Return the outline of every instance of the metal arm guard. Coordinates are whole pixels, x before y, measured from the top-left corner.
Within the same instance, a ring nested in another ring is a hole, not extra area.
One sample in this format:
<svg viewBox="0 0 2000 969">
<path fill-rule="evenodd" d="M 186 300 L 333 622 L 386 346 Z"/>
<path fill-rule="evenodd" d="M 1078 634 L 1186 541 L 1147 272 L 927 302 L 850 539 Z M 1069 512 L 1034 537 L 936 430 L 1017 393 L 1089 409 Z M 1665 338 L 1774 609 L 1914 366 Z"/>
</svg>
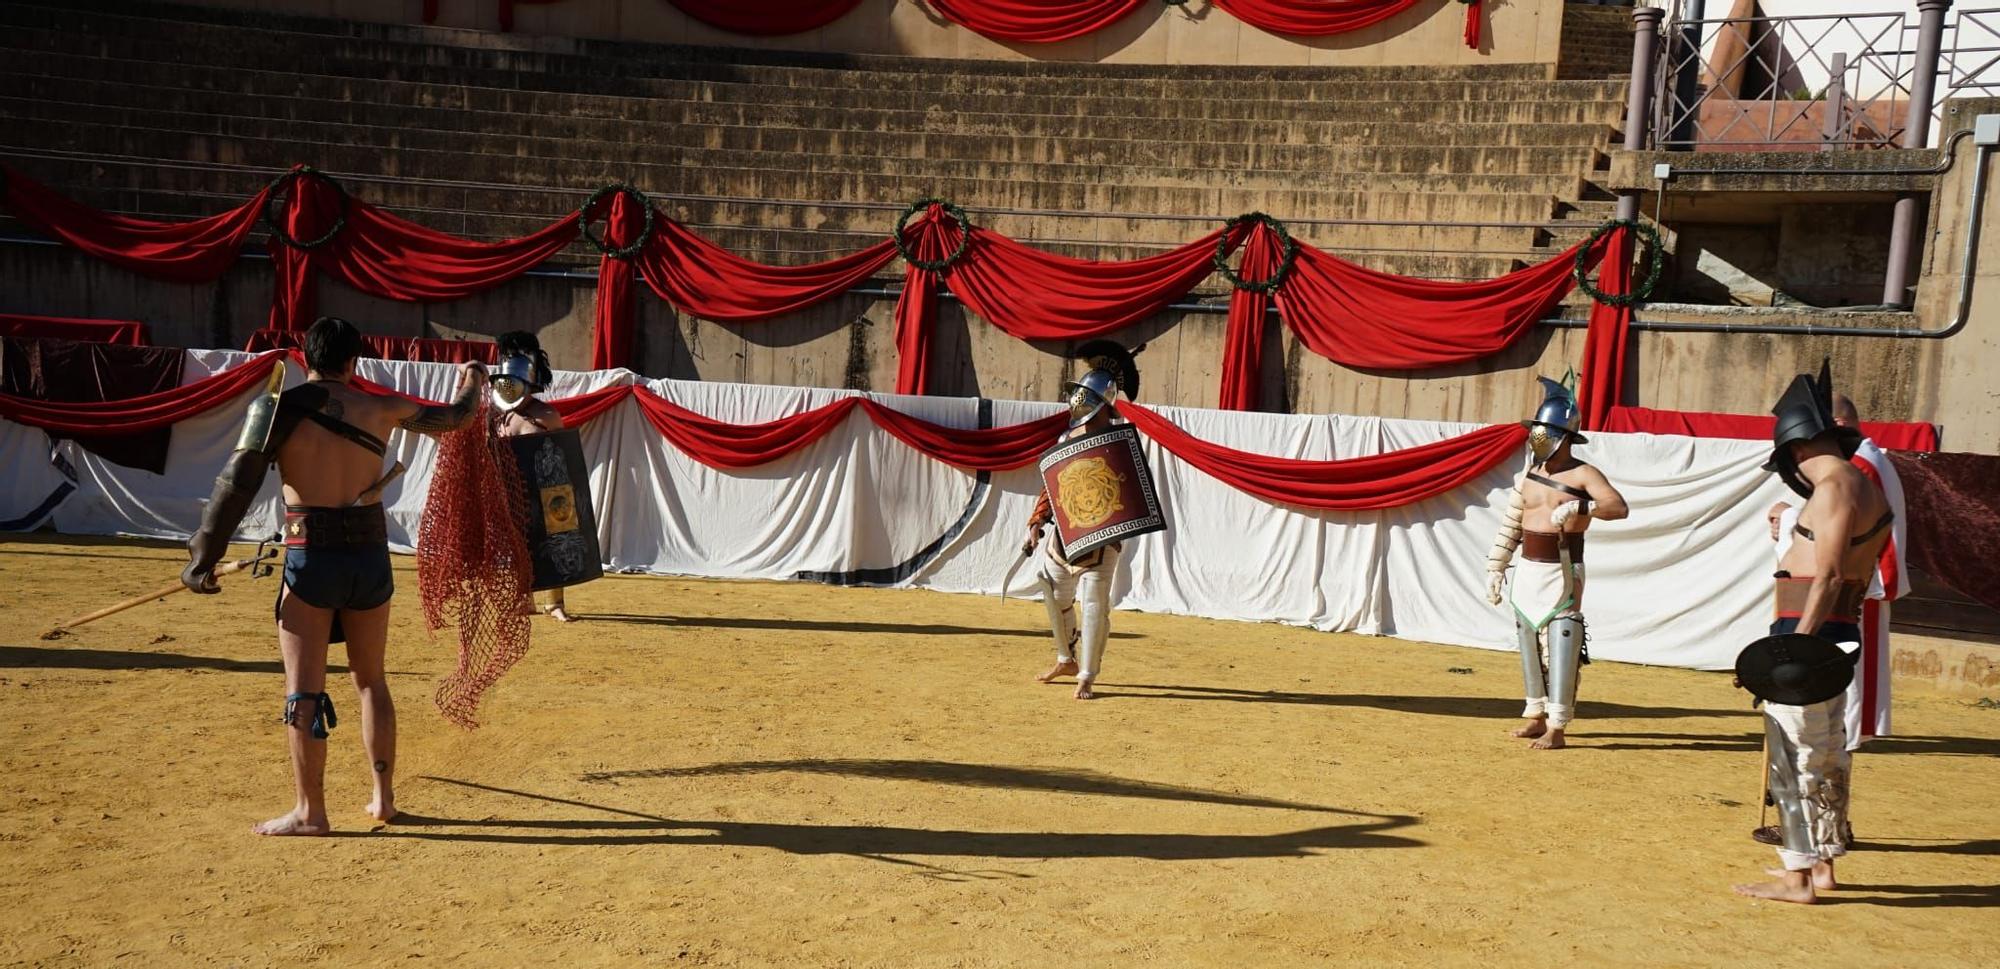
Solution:
<svg viewBox="0 0 2000 969">
<path fill-rule="evenodd" d="M 190 560 L 181 577 L 185 587 L 199 593 L 215 591 L 211 572 L 226 552 L 229 543 L 261 487 L 271 465 L 271 455 L 261 450 L 240 449 L 234 452 L 216 481 L 211 497 L 205 507 L 201 524 L 188 541 Z"/>
<path fill-rule="evenodd" d="M 1510 565 L 1517 549 L 1523 539 L 1524 494 L 1518 483 L 1511 492 L 1509 505 L 1489 556 L 1487 566 L 1488 572 L 1504 572 Z"/>
</svg>

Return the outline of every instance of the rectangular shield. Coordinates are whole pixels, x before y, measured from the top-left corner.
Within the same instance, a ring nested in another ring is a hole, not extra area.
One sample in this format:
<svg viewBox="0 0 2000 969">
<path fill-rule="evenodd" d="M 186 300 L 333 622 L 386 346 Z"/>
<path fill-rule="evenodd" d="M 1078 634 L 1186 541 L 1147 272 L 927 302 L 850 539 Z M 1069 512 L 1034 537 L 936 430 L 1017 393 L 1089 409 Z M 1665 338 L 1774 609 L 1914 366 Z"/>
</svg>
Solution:
<svg viewBox="0 0 2000 969">
<path fill-rule="evenodd" d="M 533 589 L 538 591 L 586 582 L 602 576 L 602 563 L 584 455 L 577 429 L 564 430 L 506 438 L 519 468 L 525 493 L 521 496 L 527 511 L 527 543 L 533 565 Z"/>
<path fill-rule="evenodd" d="M 1106 544 L 1167 528 L 1161 504 L 1135 427 L 1124 425 L 1057 445 L 1040 458 L 1039 469 L 1048 494 L 1065 557 L 1074 560 Z"/>
</svg>

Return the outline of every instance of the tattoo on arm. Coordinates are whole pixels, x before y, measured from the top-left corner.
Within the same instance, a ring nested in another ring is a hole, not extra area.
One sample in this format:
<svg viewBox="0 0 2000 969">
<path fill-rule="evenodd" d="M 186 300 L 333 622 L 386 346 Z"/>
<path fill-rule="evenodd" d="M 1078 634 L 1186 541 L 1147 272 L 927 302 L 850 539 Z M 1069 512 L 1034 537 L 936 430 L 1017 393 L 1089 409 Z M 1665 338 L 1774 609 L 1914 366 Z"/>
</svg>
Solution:
<svg viewBox="0 0 2000 969">
<path fill-rule="evenodd" d="M 399 426 L 414 432 L 428 434 L 440 434 L 460 429 L 471 423 L 476 413 L 478 387 L 474 385 L 465 388 L 449 405 L 423 405 L 410 415 L 399 420 Z"/>
</svg>

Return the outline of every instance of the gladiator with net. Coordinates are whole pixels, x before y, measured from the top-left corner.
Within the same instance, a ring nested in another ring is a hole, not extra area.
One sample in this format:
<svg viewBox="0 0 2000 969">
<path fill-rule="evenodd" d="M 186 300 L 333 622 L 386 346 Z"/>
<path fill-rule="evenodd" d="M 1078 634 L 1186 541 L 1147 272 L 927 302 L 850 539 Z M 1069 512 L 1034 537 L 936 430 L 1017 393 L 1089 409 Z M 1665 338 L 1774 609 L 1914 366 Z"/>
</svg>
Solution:
<svg viewBox="0 0 2000 969">
<path fill-rule="evenodd" d="M 274 615 L 287 683 L 282 710 L 293 768 L 295 801 L 290 810 L 255 827 L 263 835 L 324 835 L 331 829 L 323 785 L 329 733 L 339 722 L 325 683 L 329 643 L 344 641 L 361 711 L 362 741 L 373 769 L 373 797 L 366 812 L 380 822 L 395 817 L 396 717 L 384 668 L 393 582 L 381 490 L 402 470 L 399 463 L 385 474 L 386 439 L 397 429 L 439 436 L 474 424 L 485 374 L 478 364 L 463 365 L 451 403 L 431 404 L 363 391 L 352 384 L 354 361 L 366 351 L 361 333 L 347 320 L 320 318 L 305 336 L 306 383 L 283 391 L 279 378 L 252 403 L 237 448 L 224 467 L 189 545 L 190 559 L 181 579 L 193 593 L 216 593 L 215 571 L 274 463 L 278 468 L 285 506 L 282 533 L 286 556 Z"/>
</svg>

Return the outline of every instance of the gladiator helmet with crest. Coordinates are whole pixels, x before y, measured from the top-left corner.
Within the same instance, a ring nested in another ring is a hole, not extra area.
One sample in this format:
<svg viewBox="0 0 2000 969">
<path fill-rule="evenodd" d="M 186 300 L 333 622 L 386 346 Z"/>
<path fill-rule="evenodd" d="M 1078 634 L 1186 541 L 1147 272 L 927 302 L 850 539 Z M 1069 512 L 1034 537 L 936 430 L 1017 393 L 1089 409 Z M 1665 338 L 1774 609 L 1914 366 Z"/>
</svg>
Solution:
<svg viewBox="0 0 2000 969">
<path fill-rule="evenodd" d="M 1088 368 L 1082 376 L 1063 385 L 1064 396 L 1070 408 L 1070 428 L 1085 424 L 1105 408 L 1114 404 L 1121 393 L 1128 399 L 1135 398 L 1140 384 L 1134 355 L 1142 346 L 1129 350 L 1119 343 L 1109 340 L 1093 340 L 1079 346 L 1073 356 L 1085 361 Z"/>
<path fill-rule="evenodd" d="M 1544 395 L 1532 418 L 1520 422 L 1530 430 L 1529 444 L 1537 465 L 1544 463 L 1558 451 L 1564 443 L 1585 444 L 1587 440 L 1578 430 L 1582 413 L 1575 394 L 1576 374 L 1571 369 L 1560 382 L 1544 377 L 1537 377 Z"/>
<path fill-rule="evenodd" d="M 1835 422 L 1832 402 L 1833 394 L 1829 359 L 1824 359 L 1817 379 L 1807 373 L 1797 375 L 1772 410 L 1775 420 L 1773 436 L 1773 453 L 1763 470 L 1776 472 L 1792 490 L 1804 497 L 1810 497 L 1814 488 L 1800 471 L 1791 449 L 1791 444 L 1825 438 L 1836 445 L 1842 458 L 1851 458 L 1858 449 L 1863 436 L 1857 429 L 1839 426 Z"/>
<path fill-rule="evenodd" d="M 495 405 L 504 411 L 512 411 L 529 397 L 545 389 L 552 378 L 547 356 L 533 335 L 525 331 L 515 331 L 503 335 L 496 340 L 499 360 L 490 372 L 489 380 Z"/>
</svg>

